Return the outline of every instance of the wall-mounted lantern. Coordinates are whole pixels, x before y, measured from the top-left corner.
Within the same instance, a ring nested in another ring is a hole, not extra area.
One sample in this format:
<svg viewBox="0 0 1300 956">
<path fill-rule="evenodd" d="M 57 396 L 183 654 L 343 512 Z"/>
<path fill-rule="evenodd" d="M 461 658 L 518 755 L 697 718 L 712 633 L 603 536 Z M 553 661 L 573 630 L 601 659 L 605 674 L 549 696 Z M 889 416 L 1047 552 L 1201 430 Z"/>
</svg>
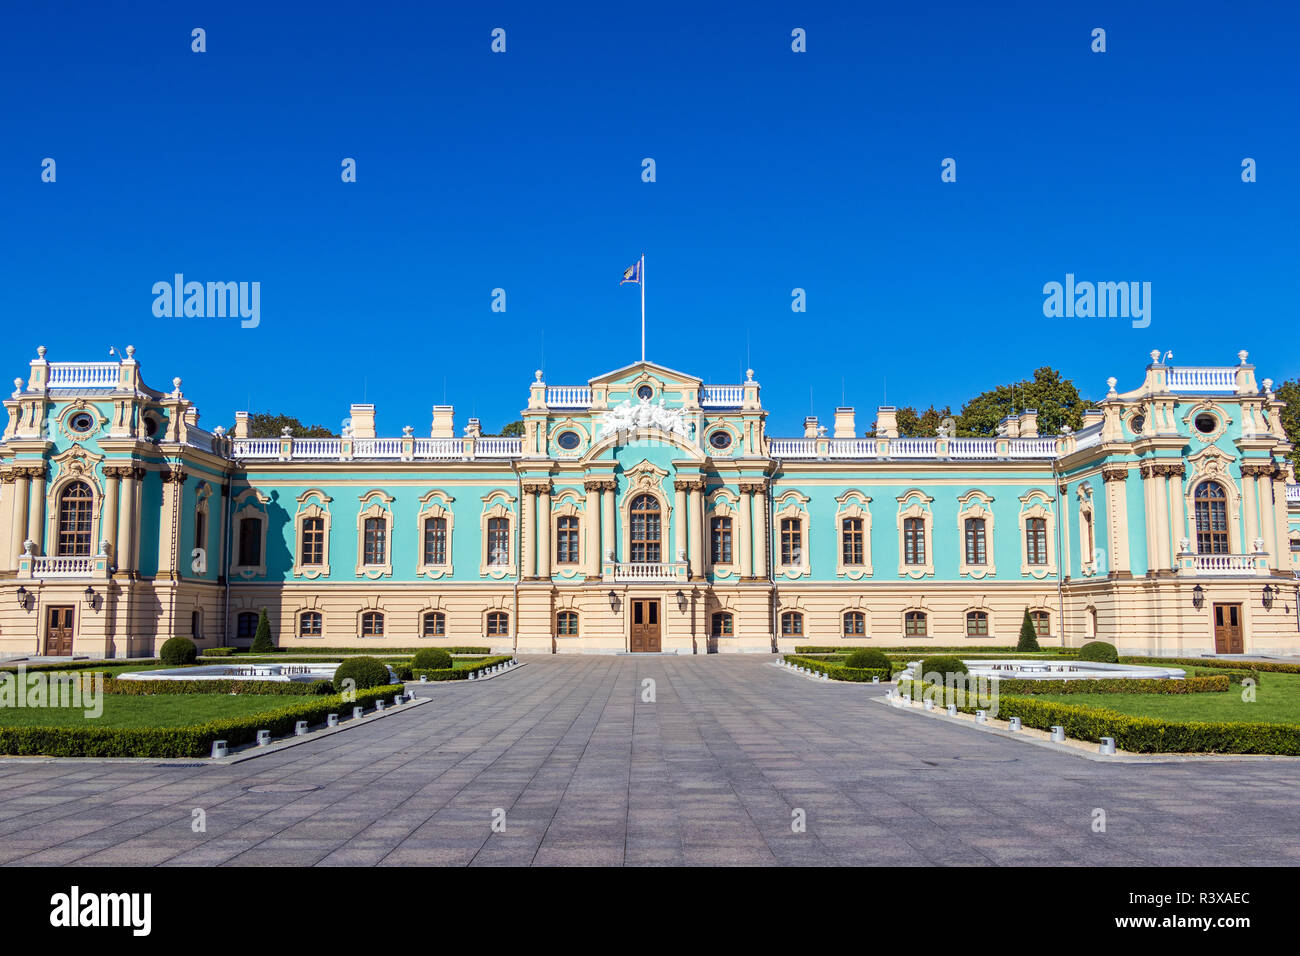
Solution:
<svg viewBox="0 0 1300 956">
<path fill-rule="evenodd" d="M 617 611 L 618 600 L 616 592 L 611 588 L 608 595 L 611 611 Z"/>
<path fill-rule="evenodd" d="M 95 608 L 96 593 L 92 586 L 88 585 L 83 592 L 85 602 L 88 607 Z"/>
<path fill-rule="evenodd" d="M 680 588 L 675 595 L 679 609 L 679 612 L 685 613 L 687 609 L 687 597 Z"/>
<path fill-rule="evenodd" d="M 1270 585 L 1266 584 L 1263 590 L 1263 605 L 1266 610 L 1270 610 L 1273 608 L 1275 599 L 1280 590 Z"/>
<path fill-rule="evenodd" d="M 28 597 L 29 593 L 25 586 L 21 586 L 17 589 L 16 598 L 20 608 L 26 610 Z"/>
<path fill-rule="evenodd" d="M 1193 607 L 1197 610 L 1203 609 L 1204 603 L 1204 590 L 1198 583 L 1192 590 L 1192 599 Z"/>
</svg>

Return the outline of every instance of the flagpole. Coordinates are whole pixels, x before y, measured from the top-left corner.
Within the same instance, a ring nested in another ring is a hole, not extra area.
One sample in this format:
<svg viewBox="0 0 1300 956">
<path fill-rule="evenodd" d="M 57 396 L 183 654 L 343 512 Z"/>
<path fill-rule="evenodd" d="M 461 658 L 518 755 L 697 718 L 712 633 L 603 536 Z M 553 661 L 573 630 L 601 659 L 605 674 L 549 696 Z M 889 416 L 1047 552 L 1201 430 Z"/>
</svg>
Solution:
<svg viewBox="0 0 1300 956">
<path fill-rule="evenodd" d="M 641 361 L 645 362 L 645 257 L 643 253 L 641 260 L 641 283 Z"/>
</svg>

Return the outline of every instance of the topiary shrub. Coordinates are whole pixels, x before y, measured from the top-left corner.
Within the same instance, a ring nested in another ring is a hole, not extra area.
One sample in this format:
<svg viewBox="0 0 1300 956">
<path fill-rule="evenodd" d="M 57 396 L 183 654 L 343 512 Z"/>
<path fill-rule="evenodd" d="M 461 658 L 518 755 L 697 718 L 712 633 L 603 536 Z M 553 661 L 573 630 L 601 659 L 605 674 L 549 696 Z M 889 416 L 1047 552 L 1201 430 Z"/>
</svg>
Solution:
<svg viewBox="0 0 1300 956">
<path fill-rule="evenodd" d="M 255 653 L 262 653 L 273 652 L 275 648 L 272 636 L 267 610 L 264 606 L 260 611 L 258 623 L 253 641 L 250 650 Z"/>
<path fill-rule="evenodd" d="M 449 669 L 454 665 L 451 655 L 443 648 L 423 648 L 415 653 L 411 662 L 411 667 L 418 669 Z"/>
<path fill-rule="evenodd" d="M 176 636 L 165 641 L 159 652 L 159 659 L 162 663 L 173 666 L 179 666 L 195 664 L 198 653 L 197 646 L 193 640 L 180 636 Z"/>
<path fill-rule="evenodd" d="M 944 681 L 948 675 L 957 674 L 964 675 L 968 674 L 968 669 L 962 660 L 955 656 L 941 655 L 927 658 L 922 660 L 917 678 L 923 680 L 934 680 L 933 675 L 938 675 L 938 681 Z"/>
<path fill-rule="evenodd" d="M 414 679 L 413 669 L 411 665 L 398 665 L 393 667 L 394 675 L 401 681 L 410 681 Z"/>
<path fill-rule="evenodd" d="M 354 689 L 360 690 L 387 685 L 390 681 L 390 675 L 387 666 L 377 658 L 366 656 L 357 656 L 342 662 L 336 670 L 333 680 L 334 685 L 341 693 L 345 688 L 344 681 L 350 679 L 355 682 Z"/>
<path fill-rule="evenodd" d="M 1037 637 L 1037 633 L 1028 608 L 1026 608 L 1022 619 L 1016 651 L 1025 652 L 1035 652 L 1041 650 Z"/>
<path fill-rule="evenodd" d="M 334 693 L 333 682 L 324 679 L 311 681 L 309 685 L 309 693 L 313 695 L 329 695 Z"/>
<path fill-rule="evenodd" d="M 1093 641 L 1084 644 L 1079 650 L 1078 659 L 1086 661 L 1110 663 L 1118 663 L 1118 657 L 1117 650 L 1114 645 L 1103 641 Z"/>
<path fill-rule="evenodd" d="M 858 648 L 849 652 L 843 662 L 843 666 L 858 669 L 879 669 L 888 671 L 891 667 L 891 663 L 888 657 L 881 651 L 875 648 Z"/>
</svg>

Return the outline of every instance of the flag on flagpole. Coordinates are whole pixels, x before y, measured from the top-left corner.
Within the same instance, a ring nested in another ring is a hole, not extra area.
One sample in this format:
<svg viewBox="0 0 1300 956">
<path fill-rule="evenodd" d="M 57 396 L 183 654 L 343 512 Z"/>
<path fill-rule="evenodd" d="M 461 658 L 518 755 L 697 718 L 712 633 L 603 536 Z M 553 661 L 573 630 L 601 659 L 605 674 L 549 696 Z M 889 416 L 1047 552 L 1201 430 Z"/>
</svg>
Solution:
<svg viewBox="0 0 1300 956">
<path fill-rule="evenodd" d="M 625 284 L 629 283 L 638 284 L 642 282 L 642 262 L 639 258 L 636 263 L 626 269 L 621 280 L 620 284 Z"/>
</svg>

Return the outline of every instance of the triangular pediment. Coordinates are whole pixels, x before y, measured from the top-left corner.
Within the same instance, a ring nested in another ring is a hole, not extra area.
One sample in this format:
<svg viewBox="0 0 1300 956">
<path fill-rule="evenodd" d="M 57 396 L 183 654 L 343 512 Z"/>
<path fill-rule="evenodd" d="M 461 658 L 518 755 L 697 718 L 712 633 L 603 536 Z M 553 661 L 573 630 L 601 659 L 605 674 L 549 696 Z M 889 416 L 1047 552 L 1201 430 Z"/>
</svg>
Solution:
<svg viewBox="0 0 1300 956">
<path fill-rule="evenodd" d="M 698 388 L 703 384 L 701 379 L 652 362 L 640 361 L 589 379 L 591 386 L 603 385 L 607 386 L 630 383 L 651 377 L 670 387 L 691 387 Z"/>
</svg>

